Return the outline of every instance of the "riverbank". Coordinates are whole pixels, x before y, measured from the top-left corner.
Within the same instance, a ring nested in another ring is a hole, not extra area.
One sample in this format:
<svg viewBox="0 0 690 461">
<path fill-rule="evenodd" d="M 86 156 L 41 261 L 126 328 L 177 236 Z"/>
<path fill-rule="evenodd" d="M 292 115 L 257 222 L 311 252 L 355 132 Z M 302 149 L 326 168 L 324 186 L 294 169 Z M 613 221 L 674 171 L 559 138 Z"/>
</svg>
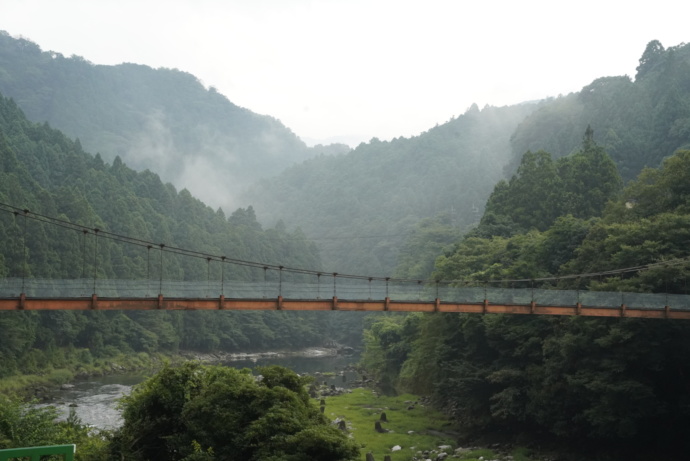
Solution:
<svg viewBox="0 0 690 461">
<path fill-rule="evenodd" d="M 360 380 L 355 380 L 352 367 L 343 365 L 347 359 L 332 348 L 308 348 L 297 351 L 266 351 L 262 352 L 201 354 L 193 352 L 182 352 L 173 356 L 160 356 L 141 354 L 109 359 L 93 368 L 80 370 L 78 374 L 62 372 L 27 378 L 49 381 L 33 388 L 40 391 L 38 397 L 64 408 L 76 406 L 79 418 L 91 425 L 105 429 L 117 428 L 119 415 L 115 410 L 111 418 L 104 421 L 105 405 L 116 399 L 107 394 L 111 391 L 123 392 L 123 385 L 130 386 L 137 382 L 118 381 L 117 375 L 124 377 L 130 372 L 143 371 L 142 376 L 150 375 L 167 363 L 195 360 L 207 363 L 227 362 L 230 366 L 249 367 L 286 360 L 289 367 L 296 361 L 303 366 L 293 367 L 301 374 L 314 375 L 316 386 L 320 388 L 320 395 L 314 395 L 316 405 L 320 407 L 321 399 L 325 400 L 324 413 L 335 424 L 342 423 L 362 447 L 362 460 L 371 450 L 375 461 L 383 461 L 385 455 L 392 456 L 391 461 L 408 461 L 415 458 L 422 460 L 431 459 L 435 461 L 444 455 L 451 459 L 478 459 L 481 455 L 486 460 L 502 460 L 525 461 L 536 461 L 544 458 L 528 457 L 526 449 L 516 450 L 506 446 L 487 448 L 468 446 L 461 447 L 457 443 L 457 433 L 449 419 L 427 405 L 423 399 L 410 395 L 392 397 L 379 395 Z M 74 400 L 73 394 L 80 391 L 80 382 L 66 385 L 59 398 L 55 398 L 55 390 L 75 379 L 84 379 L 91 384 L 93 376 L 107 376 L 103 381 L 108 388 L 107 392 L 100 388 L 83 402 Z M 387 412 L 387 422 L 380 423 L 382 432 L 376 431 L 375 423 L 381 418 L 381 412 Z M 80 414 L 93 408 L 88 415 Z M 392 451 L 395 446 L 401 446 L 400 450 Z M 90 418 L 99 418 L 98 424 Z M 66 397 L 65 392 L 73 396 Z"/>
<path fill-rule="evenodd" d="M 95 359 L 87 363 L 65 360 L 64 367 L 47 369 L 41 374 L 16 375 L 0 379 L 0 394 L 16 394 L 28 399 L 36 399 L 40 401 L 48 401 L 52 400 L 55 389 L 74 381 L 86 379 L 90 377 L 139 372 L 150 375 L 166 364 L 175 364 L 190 360 L 212 364 L 244 361 L 255 362 L 263 360 L 293 357 L 304 357 L 313 358 L 335 356 L 351 353 L 351 349 L 342 347 L 312 347 L 298 350 L 261 351 L 249 352 L 222 352 L 204 353 L 192 351 L 181 351 L 175 354 L 149 353 L 141 352 L 134 354 L 119 354 L 112 357 Z"/>
<path fill-rule="evenodd" d="M 158 370 L 144 370 L 129 372 L 119 372 L 77 379 L 65 385 L 51 387 L 48 398 L 40 400 L 41 405 L 52 405 L 57 409 L 61 419 L 66 419 L 72 411 L 83 423 L 100 430 L 118 429 L 122 421 L 120 412 L 117 406 L 119 398 L 130 393 L 132 388 L 154 374 Z M 279 365 L 293 370 L 303 376 L 314 376 L 315 385 L 323 386 L 331 395 L 336 393 L 330 388 L 335 386 L 338 391 L 356 380 L 356 375 L 349 364 L 357 360 L 357 356 L 345 356 L 321 350 L 307 350 L 282 352 L 278 354 L 260 353 L 266 358 L 256 358 L 258 354 L 237 354 L 238 360 L 220 363 L 198 362 L 207 365 L 221 365 L 240 369 L 245 368 L 253 369 L 268 365 Z M 195 361 L 203 357 L 188 353 L 181 361 Z M 225 358 L 225 354 L 220 354 L 219 358 Z M 249 356 L 256 360 L 242 358 Z M 213 359 L 204 355 L 205 359 Z M 282 358 L 275 357 L 282 354 Z"/>
<path fill-rule="evenodd" d="M 66 362 L 62 368 L 50 368 L 39 374 L 32 374 L 16 375 L 0 379 L 0 393 L 7 394 L 15 394 L 28 399 L 36 399 L 40 401 L 47 401 L 51 400 L 55 389 L 79 379 L 85 379 L 90 377 L 141 371 L 152 373 L 159 369 L 166 363 L 178 363 L 186 359 L 178 355 L 171 356 L 158 353 L 147 353 L 141 352 L 134 354 L 119 354 L 112 357 L 96 359 L 89 363 L 76 363 Z"/>
</svg>

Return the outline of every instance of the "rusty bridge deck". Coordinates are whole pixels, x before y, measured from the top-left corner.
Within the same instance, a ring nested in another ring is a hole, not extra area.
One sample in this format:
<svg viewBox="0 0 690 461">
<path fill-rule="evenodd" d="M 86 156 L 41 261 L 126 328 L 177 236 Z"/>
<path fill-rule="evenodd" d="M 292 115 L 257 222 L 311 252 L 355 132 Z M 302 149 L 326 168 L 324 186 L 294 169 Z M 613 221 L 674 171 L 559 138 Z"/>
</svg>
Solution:
<svg viewBox="0 0 690 461">
<path fill-rule="evenodd" d="M 335 297 L 324 299 L 285 299 L 280 296 L 273 298 L 240 299 L 221 296 L 214 298 L 167 298 L 162 296 L 141 298 L 107 297 L 100 298 L 95 295 L 84 298 L 33 298 L 19 295 L 19 297 L 0 298 L 0 310 L 193 310 L 274 310 L 297 311 L 410 312 L 426 312 L 492 314 L 559 315 L 574 316 L 685 319 L 690 320 L 690 309 L 673 309 L 668 306 L 657 308 L 630 307 L 623 304 L 617 307 L 601 306 L 587 306 L 579 303 L 569 306 L 540 305 L 535 302 L 519 304 L 493 303 L 488 300 L 482 302 L 470 303 L 445 302 L 438 299 L 430 301 L 395 301 L 388 298 L 381 300 L 348 300 Z"/>
</svg>

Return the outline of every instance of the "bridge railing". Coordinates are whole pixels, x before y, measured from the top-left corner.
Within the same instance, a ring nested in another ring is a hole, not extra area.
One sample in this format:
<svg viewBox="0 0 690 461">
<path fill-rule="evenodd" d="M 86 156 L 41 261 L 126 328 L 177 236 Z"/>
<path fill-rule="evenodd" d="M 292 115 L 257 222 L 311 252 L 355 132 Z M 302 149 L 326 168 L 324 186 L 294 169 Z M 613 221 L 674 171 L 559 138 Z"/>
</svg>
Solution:
<svg viewBox="0 0 690 461">
<path fill-rule="evenodd" d="M 533 302 L 545 306 L 574 306 L 578 304 L 587 307 L 619 308 L 623 305 L 638 309 L 663 309 L 667 306 L 675 310 L 690 310 L 690 295 L 538 289 L 534 288 L 503 288 L 487 286 L 440 286 L 415 282 L 403 283 L 385 283 L 381 281 L 353 280 L 321 280 L 317 282 L 269 281 L 246 282 L 233 280 L 225 282 L 104 279 L 60 279 L 6 278 L 0 280 L 0 298 L 18 298 L 23 292 L 27 298 L 89 298 L 95 292 L 99 298 L 154 298 L 161 294 L 167 298 L 216 298 L 222 295 L 226 298 L 246 299 L 276 298 L 281 296 L 285 299 L 325 299 L 335 297 L 344 300 L 379 300 L 432 302 L 436 299 L 448 303 L 479 304 L 487 300 L 490 304 L 527 305 Z"/>
</svg>

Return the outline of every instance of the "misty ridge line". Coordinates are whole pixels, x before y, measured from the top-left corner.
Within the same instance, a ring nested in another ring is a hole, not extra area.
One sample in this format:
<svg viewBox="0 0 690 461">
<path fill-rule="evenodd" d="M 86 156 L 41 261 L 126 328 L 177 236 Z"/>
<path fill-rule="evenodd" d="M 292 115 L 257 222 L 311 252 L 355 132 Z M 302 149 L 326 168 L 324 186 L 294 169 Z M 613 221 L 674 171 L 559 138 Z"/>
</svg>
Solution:
<svg viewBox="0 0 690 461">
<path fill-rule="evenodd" d="M 173 69 L 153 69 L 145 65 L 123 64 L 113 66 L 95 65 L 80 57 L 66 58 L 59 53 L 41 51 L 39 46 L 23 39 L 14 39 L 6 35 L 2 37 L 4 44 L 17 46 L 37 54 L 51 57 L 38 68 L 47 72 L 58 66 L 61 71 L 103 77 L 105 94 L 116 87 L 125 88 L 116 95 L 125 97 L 114 109 L 124 109 L 135 116 L 134 131 L 122 137 L 118 135 L 116 126 L 98 126 L 95 134 L 88 135 L 80 129 L 81 125 L 93 125 L 98 118 L 64 124 L 60 120 L 76 114 L 61 113 L 61 119 L 55 119 L 49 108 L 41 108 L 42 117 L 33 117 L 31 107 L 27 112 L 33 119 L 46 119 L 67 133 L 82 140 L 87 151 L 100 153 L 107 162 L 119 155 L 126 164 L 137 170 L 148 169 L 159 174 L 164 181 L 173 183 L 177 188 L 186 188 L 203 201 L 213 207 L 222 207 L 227 213 L 247 202 L 237 198 L 243 191 L 260 179 L 274 176 L 304 160 L 334 149 L 341 153 L 352 150 L 348 147 L 318 146 L 312 151 L 292 132 L 270 116 L 260 116 L 235 105 L 212 87 L 207 88 L 193 75 Z M 234 123 L 226 125 L 219 119 L 210 124 L 198 119 L 186 124 L 169 109 L 181 106 L 197 117 L 203 118 L 203 109 L 199 102 L 217 104 L 216 114 L 229 117 Z M 192 131 L 193 145 L 184 147 L 179 140 L 182 128 Z M 302 152 L 294 159 L 284 146 L 286 137 Z M 68 93 L 80 91 L 69 83 L 80 79 L 74 78 L 59 82 Z M 224 128 L 234 125 L 250 128 L 239 135 L 236 131 L 232 137 Z M 264 153 L 257 157 L 257 150 L 245 141 L 245 137 L 251 137 L 261 145 Z M 172 104 L 166 101 L 171 93 L 182 101 Z M 113 135 L 120 138 L 120 144 L 98 140 L 112 141 Z M 258 130 L 251 122 L 262 121 L 262 128 Z M 167 91 L 172 84 L 177 84 L 177 92 Z M 146 95 L 153 95 L 148 106 L 141 103 L 147 101 Z M 14 98 L 20 102 L 23 98 L 20 94 Z M 99 103 L 94 98 L 87 103 Z M 193 94 L 194 98 L 184 97 Z"/>
<path fill-rule="evenodd" d="M 619 164 L 628 162 L 629 176 L 640 166 L 621 157 L 631 148 L 622 126 L 598 129 L 618 120 L 610 115 L 599 116 L 596 97 L 613 88 L 621 95 L 630 88 L 642 88 L 643 80 L 620 77 L 596 79 L 585 91 L 531 103 L 500 107 L 472 105 L 465 113 L 413 137 L 382 141 L 375 138 L 352 149 L 346 146 L 308 146 L 278 120 L 237 106 L 211 87 L 207 88 L 193 75 L 173 69 L 155 69 L 142 65 L 95 66 L 85 60 L 44 53 L 33 43 L 0 35 L 0 62 L 15 63 L 0 75 L 0 91 L 13 97 L 33 120 L 46 120 L 83 143 L 88 152 L 98 152 L 111 161 L 119 156 L 128 165 L 159 172 L 164 180 L 193 193 L 202 203 L 228 211 L 250 204 L 263 225 L 283 224 L 315 239 L 324 259 L 344 273 L 366 266 L 369 271 L 389 273 L 396 264 L 400 246 L 422 220 L 451 213 L 451 227 L 463 232 L 478 222 L 495 183 L 513 174 L 523 152 L 544 148 L 557 156 L 567 155 L 579 146 L 584 129 L 594 118 L 596 131 Z M 645 72 L 653 76 L 664 48 L 659 47 L 650 54 L 645 51 Z M 559 114 L 562 110 L 572 126 L 558 128 L 558 117 L 544 120 L 544 114 Z M 36 81 L 53 92 L 47 98 L 30 84 Z M 324 235 L 324 230 L 339 229 L 339 236 Z M 20 72 L 29 67 L 33 69 L 32 79 Z M 675 46 L 677 56 L 687 51 Z M 86 87 L 76 82 L 89 81 Z"/>
</svg>

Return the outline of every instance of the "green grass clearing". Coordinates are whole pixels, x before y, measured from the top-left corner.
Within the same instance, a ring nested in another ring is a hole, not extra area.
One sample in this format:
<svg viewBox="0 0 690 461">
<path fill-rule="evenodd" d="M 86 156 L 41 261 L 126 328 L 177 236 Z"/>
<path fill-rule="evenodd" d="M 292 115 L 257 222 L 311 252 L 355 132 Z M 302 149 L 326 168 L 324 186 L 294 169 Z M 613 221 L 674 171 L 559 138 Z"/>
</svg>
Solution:
<svg viewBox="0 0 690 461">
<path fill-rule="evenodd" d="M 385 455 L 390 455 L 392 461 L 410 461 L 418 451 L 435 450 L 442 445 L 449 445 L 453 448 L 446 450 L 451 455 L 457 447 L 455 436 L 457 429 L 449 418 L 434 409 L 417 404 L 409 411 L 410 402 L 418 402 L 418 397 L 408 394 L 397 396 L 387 396 L 377 395 L 369 389 L 358 388 L 347 394 L 331 397 L 325 397 L 326 404 L 324 414 L 331 420 L 338 418 L 345 420 L 349 433 L 361 447 L 361 459 L 364 460 L 367 452 L 372 452 L 376 461 L 383 461 Z M 458 453 L 459 458 L 446 458 L 468 461 L 483 459 L 511 459 L 488 448 L 467 448 Z M 514 461 L 533 461 L 531 450 L 521 447 L 515 447 L 510 455 Z M 375 423 L 380 420 L 382 411 L 386 413 L 388 423 L 382 422 L 381 426 L 390 432 L 379 433 L 374 430 Z M 391 448 L 397 445 L 402 447 L 401 451 L 392 452 Z M 429 457 L 435 460 L 435 455 Z"/>
<path fill-rule="evenodd" d="M 345 419 L 349 432 L 361 447 L 362 460 L 367 452 L 371 452 L 377 461 L 382 461 L 385 455 L 390 455 L 392 461 L 409 461 L 419 451 L 436 449 L 441 445 L 449 445 L 455 447 L 454 435 L 455 429 L 449 419 L 437 411 L 419 404 L 414 405 L 414 409 L 408 409 L 410 402 L 418 401 L 418 397 L 408 394 L 397 396 L 378 396 L 369 389 L 359 388 L 348 394 L 325 398 L 326 402 L 324 414 L 331 420 L 338 418 Z M 380 433 L 375 431 L 375 423 L 380 420 L 382 411 L 386 413 L 388 422 L 381 422 L 381 426 L 390 432 Z M 403 449 L 393 453 L 390 449 L 399 444 Z"/>
</svg>

